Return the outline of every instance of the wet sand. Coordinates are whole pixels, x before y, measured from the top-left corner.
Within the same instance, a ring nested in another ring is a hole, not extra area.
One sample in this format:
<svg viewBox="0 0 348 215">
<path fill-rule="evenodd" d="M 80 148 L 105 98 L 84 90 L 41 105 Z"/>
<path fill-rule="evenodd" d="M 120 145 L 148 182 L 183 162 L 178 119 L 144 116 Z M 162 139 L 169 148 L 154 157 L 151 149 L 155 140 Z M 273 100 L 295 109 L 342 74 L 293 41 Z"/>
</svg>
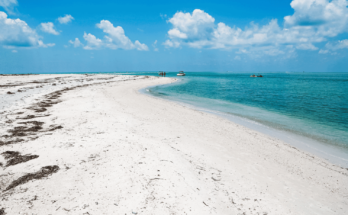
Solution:
<svg viewBox="0 0 348 215">
<path fill-rule="evenodd" d="M 194 110 L 176 103 L 142 94 L 138 90 L 153 85 L 173 83 L 175 79 L 138 76 L 75 75 L 54 77 L 54 75 L 44 76 L 33 76 L 7 77 L 6 81 L 0 77 L 0 97 L 4 100 L 9 99 L 8 105 L 1 110 L 0 166 L 0 206 L 6 214 L 196 214 L 345 214 L 348 209 L 348 170 L 334 165 L 322 159 L 301 151 L 281 141 L 214 115 Z M 25 99 L 17 90 L 28 87 Z M 38 93 L 31 90 L 44 89 Z"/>
</svg>

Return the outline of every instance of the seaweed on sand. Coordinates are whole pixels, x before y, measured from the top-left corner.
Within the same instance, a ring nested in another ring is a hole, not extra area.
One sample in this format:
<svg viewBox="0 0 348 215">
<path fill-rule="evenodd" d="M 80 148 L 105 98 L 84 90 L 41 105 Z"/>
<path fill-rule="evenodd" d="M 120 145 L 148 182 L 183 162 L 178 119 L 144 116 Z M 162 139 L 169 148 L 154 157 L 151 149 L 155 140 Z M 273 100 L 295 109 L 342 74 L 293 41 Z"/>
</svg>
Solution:
<svg viewBox="0 0 348 215">
<path fill-rule="evenodd" d="M 22 155 L 18 152 L 12 151 L 6 151 L 2 153 L 2 154 L 6 160 L 8 160 L 6 164 L 6 167 L 16 165 L 20 163 L 23 163 L 33 159 L 35 159 L 39 157 L 38 155 Z"/>
<path fill-rule="evenodd" d="M 6 151 L 1 154 L 3 155 L 5 159 L 9 159 L 17 156 L 21 154 L 19 152 L 11 151 Z"/>
<path fill-rule="evenodd" d="M 47 166 L 40 168 L 42 169 L 34 173 L 29 173 L 13 181 L 4 191 L 7 191 L 18 186 L 26 183 L 32 180 L 38 180 L 49 176 L 54 173 L 58 172 L 59 168 L 57 165 L 52 165 L 54 166 Z"/>
<path fill-rule="evenodd" d="M 58 129 L 62 129 L 63 127 L 59 125 L 60 126 L 50 126 L 51 128 L 47 131 L 53 131 Z"/>
<path fill-rule="evenodd" d="M 16 126 L 18 127 L 13 127 L 15 128 L 7 131 L 12 134 L 10 135 L 12 136 L 26 136 L 25 132 L 24 131 L 26 127 L 22 126 Z"/>
<path fill-rule="evenodd" d="M 32 124 L 36 126 L 41 126 L 45 123 L 44 122 L 34 121 L 28 121 L 26 122 L 20 122 L 17 124 Z"/>
<path fill-rule="evenodd" d="M 57 99 L 63 94 L 59 91 L 58 91 L 51 93 L 47 95 L 46 96 L 47 99 Z"/>
<path fill-rule="evenodd" d="M 37 104 L 38 106 L 43 108 L 48 107 L 50 107 L 54 104 L 56 104 L 50 101 L 52 100 L 47 100 L 48 102 L 43 101 Z"/>
<path fill-rule="evenodd" d="M 21 155 L 17 157 L 11 159 L 7 162 L 6 167 L 16 165 L 20 163 L 23 163 L 39 157 L 38 155 L 25 155 L 23 156 Z"/>
<path fill-rule="evenodd" d="M 31 119 L 37 117 L 34 115 L 28 115 L 22 118 L 17 118 L 20 119 Z"/>
<path fill-rule="evenodd" d="M 35 124 L 37 125 L 33 124 L 35 125 L 31 127 L 19 126 L 15 127 L 12 129 L 7 131 L 12 134 L 10 135 L 12 136 L 25 136 L 29 135 L 26 133 L 31 132 L 37 132 L 42 129 L 42 126 L 39 124 Z"/>
<path fill-rule="evenodd" d="M 61 101 L 57 100 L 53 101 L 52 99 L 58 99 L 61 94 L 62 90 L 46 95 L 46 97 L 47 99 L 37 103 L 32 106 L 26 109 L 30 109 L 35 111 L 36 112 L 43 112 L 48 110 L 45 108 L 51 107 L 55 104 L 59 103 Z"/>
<path fill-rule="evenodd" d="M 34 108 L 35 112 L 44 112 L 48 110 L 45 108 L 35 108 L 35 110 Z"/>
<path fill-rule="evenodd" d="M 0 139 L 0 146 L 12 144 L 20 142 L 21 142 L 25 141 L 22 139 L 14 139 L 16 140 L 5 141 L 1 141 Z"/>
<path fill-rule="evenodd" d="M 5 210 L 6 209 L 2 208 L 0 210 L 0 215 L 6 215 Z"/>
<path fill-rule="evenodd" d="M 60 100 L 56 100 L 54 101 L 51 99 L 47 99 L 45 100 L 36 104 L 41 107 L 51 107 L 55 104 L 57 104 L 61 102 Z"/>
</svg>

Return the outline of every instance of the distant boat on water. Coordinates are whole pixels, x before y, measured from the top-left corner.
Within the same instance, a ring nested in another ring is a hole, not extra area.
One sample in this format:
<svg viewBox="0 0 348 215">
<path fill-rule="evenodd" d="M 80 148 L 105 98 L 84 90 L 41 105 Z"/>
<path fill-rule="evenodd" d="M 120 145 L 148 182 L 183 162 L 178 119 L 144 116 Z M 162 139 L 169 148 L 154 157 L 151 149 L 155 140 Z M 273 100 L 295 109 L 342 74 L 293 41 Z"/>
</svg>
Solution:
<svg viewBox="0 0 348 215">
<path fill-rule="evenodd" d="M 185 76 L 186 74 L 182 71 L 181 71 L 176 75 L 179 76 Z"/>
<path fill-rule="evenodd" d="M 261 75 L 254 75 L 254 74 L 249 77 L 264 77 Z"/>
</svg>

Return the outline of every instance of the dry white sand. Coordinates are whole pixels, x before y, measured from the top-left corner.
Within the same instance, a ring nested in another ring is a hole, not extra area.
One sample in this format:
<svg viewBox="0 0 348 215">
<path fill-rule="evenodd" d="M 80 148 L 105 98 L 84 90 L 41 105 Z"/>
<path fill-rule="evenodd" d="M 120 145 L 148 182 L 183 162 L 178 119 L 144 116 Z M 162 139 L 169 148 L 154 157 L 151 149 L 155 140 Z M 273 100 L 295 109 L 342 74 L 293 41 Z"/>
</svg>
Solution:
<svg viewBox="0 0 348 215">
<path fill-rule="evenodd" d="M 0 207 L 8 214 L 178 214 L 346 214 L 348 210 L 348 170 L 331 164 L 324 160 L 298 150 L 276 139 L 246 128 L 220 117 L 188 108 L 176 103 L 142 94 L 138 90 L 151 85 L 170 83 L 174 79 L 136 77 L 137 80 L 121 81 L 135 78 L 128 76 L 116 77 L 107 83 L 96 84 L 64 91 L 59 98 L 61 102 L 53 105 L 43 112 L 33 112 L 33 108 L 16 115 L 15 111 L 3 113 L 10 122 L 2 122 L 3 132 L 21 124 L 17 123 L 36 120 L 44 123 L 38 133 L 25 131 L 24 141 L 9 144 L 9 140 L 17 140 L 13 137 L 2 137 L 3 144 L 0 148 L 0 153 L 8 151 L 19 152 L 23 155 L 38 155 L 39 157 L 14 165 L 6 166 L 11 158 L 5 159 L 4 154 L 0 157 L 3 166 L 0 170 Z M 44 177 L 28 181 L 5 191 L 13 182 L 30 173 Z M 42 171 L 43 166 L 59 167 L 58 171 L 46 175 L 47 168 Z M 31 119 L 22 119 L 31 114 L 39 117 Z M 95 79 L 101 76 L 90 76 Z"/>
</svg>

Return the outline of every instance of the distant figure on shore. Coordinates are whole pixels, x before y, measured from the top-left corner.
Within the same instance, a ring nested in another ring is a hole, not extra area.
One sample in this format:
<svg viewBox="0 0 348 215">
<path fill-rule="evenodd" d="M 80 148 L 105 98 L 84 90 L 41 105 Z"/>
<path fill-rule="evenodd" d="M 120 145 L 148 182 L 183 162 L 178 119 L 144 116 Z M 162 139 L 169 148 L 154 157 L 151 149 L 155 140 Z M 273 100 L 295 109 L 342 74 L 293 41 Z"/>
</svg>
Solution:
<svg viewBox="0 0 348 215">
<path fill-rule="evenodd" d="M 166 76 L 166 72 L 163 73 L 164 77 Z"/>
</svg>

